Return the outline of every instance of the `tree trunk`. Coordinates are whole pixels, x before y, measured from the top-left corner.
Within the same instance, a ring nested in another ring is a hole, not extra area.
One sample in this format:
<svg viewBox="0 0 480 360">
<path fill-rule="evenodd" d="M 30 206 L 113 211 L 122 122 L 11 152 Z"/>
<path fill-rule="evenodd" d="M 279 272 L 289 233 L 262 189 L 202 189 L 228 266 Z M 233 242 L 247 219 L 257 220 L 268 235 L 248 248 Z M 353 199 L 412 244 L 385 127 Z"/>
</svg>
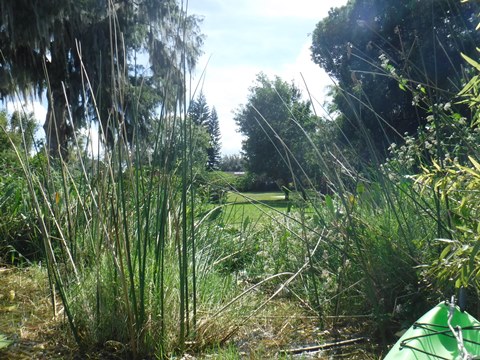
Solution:
<svg viewBox="0 0 480 360">
<path fill-rule="evenodd" d="M 61 89 L 52 89 L 48 101 L 48 107 L 44 128 L 46 136 L 47 148 L 49 155 L 54 158 L 62 158 L 66 161 L 68 154 L 68 148 L 67 148 L 69 132 L 69 127 L 67 123 L 67 106 L 64 93 Z"/>
</svg>

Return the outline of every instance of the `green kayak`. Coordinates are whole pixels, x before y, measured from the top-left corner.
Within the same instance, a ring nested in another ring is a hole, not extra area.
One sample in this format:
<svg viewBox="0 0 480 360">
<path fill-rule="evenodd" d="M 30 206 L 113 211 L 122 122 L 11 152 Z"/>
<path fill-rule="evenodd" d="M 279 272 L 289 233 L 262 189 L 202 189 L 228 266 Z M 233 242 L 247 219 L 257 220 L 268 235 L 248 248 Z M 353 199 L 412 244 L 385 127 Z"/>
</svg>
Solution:
<svg viewBox="0 0 480 360">
<path fill-rule="evenodd" d="M 461 337 L 464 341 L 458 341 L 451 330 L 448 325 L 448 317 L 451 306 L 445 303 L 441 303 L 421 317 L 415 324 L 406 331 L 389 352 L 384 360 L 444 359 L 448 360 L 467 359 L 480 359 L 480 322 L 466 312 L 461 312 L 458 307 L 454 308 L 451 324 L 454 328 L 461 327 Z M 463 345 L 466 352 L 459 351 L 459 343 Z M 471 355 L 472 357 L 465 356 L 465 354 Z"/>
</svg>

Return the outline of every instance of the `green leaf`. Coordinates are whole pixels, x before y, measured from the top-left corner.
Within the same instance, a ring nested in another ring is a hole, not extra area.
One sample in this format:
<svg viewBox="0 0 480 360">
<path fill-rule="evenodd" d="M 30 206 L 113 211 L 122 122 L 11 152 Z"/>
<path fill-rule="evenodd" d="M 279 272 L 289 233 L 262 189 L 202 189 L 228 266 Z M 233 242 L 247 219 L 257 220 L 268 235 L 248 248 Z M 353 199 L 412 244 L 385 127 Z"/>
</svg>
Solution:
<svg viewBox="0 0 480 360">
<path fill-rule="evenodd" d="M 7 339 L 5 335 L 0 334 L 0 349 L 8 347 L 12 342 L 12 341 Z"/>
<path fill-rule="evenodd" d="M 476 256 L 478 253 L 480 249 L 480 240 L 477 240 L 474 246 L 470 255 L 469 263 L 470 269 L 475 269 L 477 263 L 476 260 Z"/>
<path fill-rule="evenodd" d="M 475 68 L 480 71 L 480 64 L 474 60 L 462 53 L 461 54 L 461 55 L 469 64 Z"/>
<path fill-rule="evenodd" d="M 245 232 L 251 222 L 251 220 L 249 216 L 247 215 L 244 219 L 242 225 L 243 232 L 244 230 Z"/>
<path fill-rule="evenodd" d="M 357 186 L 357 193 L 361 195 L 362 194 L 365 192 L 365 184 L 363 183 L 359 183 Z"/>
<path fill-rule="evenodd" d="M 480 172 L 480 165 L 473 157 L 469 156 L 468 157 L 469 159 L 472 163 L 476 169 L 476 170 Z"/>
<path fill-rule="evenodd" d="M 461 96 L 467 93 L 473 88 L 477 86 L 479 80 L 477 75 L 475 75 L 463 88 L 458 94 L 458 96 Z"/>
<path fill-rule="evenodd" d="M 334 205 L 331 196 L 327 195 L 325 197 L 325 203 L 328 210 L 330 212 L 333 214 L 335 213 Z"/>
<path fill-rule="evenodd" d="M 451 250 L 451 245 L 448 245 L 448 246 L 444 248 L 444 249 L 440 255 L 440 256 L 439 260 L 441 261 L 442 260 L 448 255 Z"/>
</svg>

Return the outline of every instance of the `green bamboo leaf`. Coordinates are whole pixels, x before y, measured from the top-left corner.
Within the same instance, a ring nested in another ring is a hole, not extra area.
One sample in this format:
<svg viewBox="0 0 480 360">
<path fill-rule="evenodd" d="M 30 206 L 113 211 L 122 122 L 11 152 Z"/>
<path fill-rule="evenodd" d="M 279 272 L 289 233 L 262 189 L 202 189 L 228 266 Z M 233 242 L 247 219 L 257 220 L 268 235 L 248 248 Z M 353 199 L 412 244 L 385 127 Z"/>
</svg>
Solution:
<svg viewBox="0 0 480 360">
<path fill-rule="evenodd" d="M 469 264 L 470 269 L 475 269 L 477 263 L 476 261 L 476 257 L 480 249 L 480 239 L 478 240 L 477 240 L 474 246 L 470 255 Z"/>
<path fill-rule="evenodd" d="M 480 180 L 480 173 L 476 171 L 475 170 L 468 167 L 460 166 L 459 167 L 460 169 L 470 174 L 476 178 L 479 178 Z"/>
<path fill-rule="evenodd" d="M 472 163 L 476 169 L 476 170 L 480 172 L 480 165 L 473 157 L 469 156 L 468 157 L 469 159 Z"/>
<path fill-rule="evenodd" d="M 477 84 L 479 80 L 477 75 L 476 75 L 472 77 L 472 78 L 462 89 L 458 94 L 460 96 L 464 95 L 469 92 L 472 88 L 476 87 Z"/>
<path fill-rule="evenodd" d="M 461 54 L 461 55 L 464 59 L 466 61 L 472 66 L 476 68 L 476 69 L 480 71 L 480 64 L 474 60 L 462 53 Z"/>
<path fill-rule="evenodd" d="M 439 260 L 441 261 L 442 260 L 448 255 L 451 250 L 451 245 L 448 245 L 448 246 L 444 248 L 444 249 L 440 255 L 440 256 Z"/>
</svg>

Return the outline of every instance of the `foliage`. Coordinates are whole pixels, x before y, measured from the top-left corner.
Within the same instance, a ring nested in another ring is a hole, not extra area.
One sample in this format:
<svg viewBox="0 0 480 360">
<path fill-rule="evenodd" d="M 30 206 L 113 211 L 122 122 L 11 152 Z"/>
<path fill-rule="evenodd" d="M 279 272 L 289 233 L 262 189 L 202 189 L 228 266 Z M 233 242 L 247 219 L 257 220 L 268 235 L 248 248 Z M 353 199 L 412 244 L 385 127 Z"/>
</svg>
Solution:
<svg viewBox="0 0 480 360">
<path fill-rule="evenodd" d="M 197 99 L 191 102 L 189 108 L 189 116 L 195 125 L 205 128 L 205 129 L 209 136 L 209 143 L 206 148 L 207 156 L 206 169 L 210 171 L 214 170 L 218 170 L 218 167 L 220 159 L 220 153 L 221 147 L 220 140 L 221 136 L 220 131 L 218 117 L 215 107 L 210 110 L 204 94 L 201 92 Z"/>
<path fill-rule="evenodd" d="M 207 163 L 207 170 L 217 170 L 219 166 L 220 158 L 221 143 L 220 142 L 221 136 L 218 117 L 215 107 L 213 107 L 208 121 L 207 130 L 210 136 L 209 146 L 207 149 L 208 160 Z"/>
<path fill-rule="evenodd" d="M 225 155 L 221 157 L 219 165 L 220 170 L 224 171 L 235 172 L 240 172 L 244 171 L 245 166 L 244 164 L 244 160 L 241 154 L 233 154 L 231 155 Z"/>
<path fill-rule="evenodd" d="M 189 106 L 189 116 L 192 120 L 195 125 L 202 126 L 207 126 L 210 116 L 210 108 L 207 103 L 206 97 L 203 92 L 199 94 L 198 98 L 192 101 Z"/>
<path fill-rule="evenodd" d="M 34 140 L 34 135 L 37 126 L 34 118 L 33 113 L 28 114 L 23 114 L 19 112 L 14 112 L 9 119 L 5 111 L 0 114 L 0 159 L 6 164 L 12 164 L 18 162 L 18 160 L 13 147 L 19 148 L 25 146 L 25 150 L 31 153 Z"/>
<path fill-rule="evenodd" d="M 479 35 L 474 31 L 478 9 L 476 4 L 461 4 L 455 0 L 432 1 L 355 0 L 342 7 L 331 10 L 328 17 L 318 23 L 314 32 L 311 49 L 313 60 L 323 68 L 337 81 L 338 86 L 335 91 L 333 100 L 339 113 L 337 120 L 341 131 L 336 137 L 347 146 L 354 145 L 364 159 L 374 159 L 377 151 L 381 154 L 381 162 L 389 143 L 400 141 L 404 133 L 415 134 L 418 126 L 424 123 L 427 114 L 423 108 L 415 106 L 417 102 L 415 93 L 403 91 L 404 83 L 399 84 L 393 75 L 400 74 L 415 88 L 419 83 L 435 103 L 446 103 L 460 86 L 462 64 L 460 53 L 473 54 Z M 385 59 L 394 66 L 384 70 L 381 66 Z"/>
<path fill-rule="evenodd" d="M 81 139 L 74 138 L 77 155 L 67 160 L 61 157 L 53 161 L 42 151 L 39 156 L 46 162 L 30 157 L 25 145 L 18 148 L 23 182 L 22 190 L 28 193 L 33 216 L 40 232 L 44 254 L 43 262 L 47 270 L 54 312 L 59 297 L 73 336 L 81 351 L 85 352 L 115 342 L 119 344 L 128 358 L 169 357 L 184 353 L 188 344 L 194 344 L 194 351 L 221 341 L 240 326 L 229 321 L 232 313 L 253 308 L 247 293 L 237 299 L 240 290 L 234 280 L 234 274 L 222 274 L 215 269 L 216 253 L 211 240 L 223 235 L 207 217 L 197 211 L 197 180 L 205 168 L 209 137 L 204 127 L 195 125 L 187 115 L 185 95 L 174 85 L 165 87 L 164 99 L 173 99 L 171 108 L 165 104 L 159 116 L 151 119 L 151 142 L 141 138 L 140 112 L 132 114 L 133 133 L 115 136 L 115 141 L 94 159 L 81 150 Z M 120 75 L 117 79 L 121 84 L 112 101 L 123 105 L 132 94 Z M 116 64 L 115 73 L 123 73 L 122 64 Z M 141 94 L 134 92 L 136 102 L 141 103 Z M 84 80 L 89 77 L 85 67 L 81 72 Z M 102 113 L 100 106 L 94 110 L 101 117 Z M 109 122 L 114 114 L 101 120 Z M 225 306 L 226 301 L 238 307 Z"/>
<path fill-rule="evenodd" d="M 444 210 L 443 223 L 448 232 L 444 238 L 439 237 L 437 241 L 446 245 L 437 260 L 433 264 L 427 276 L 436 280 L 435 285 L 441 288 L 470 288 L 477 296 L 480 292 L 479 273 L 480 275 L 479 258 L 480 242 L 478 220 L 479 214 L 480 166 L 479 162 L 480 156 L 478 148 L 480 129 L 477 95 L 480 84 L 477 75 L 473 75 L 458 95 L 458 101 L 467 105 L 471 112 L 465 116 L 451 111 L 449 106 L 444 106 L 441 110 L 434 113 L 438 119 L 425 131 L 440 142 L 434 143 L 435 152 L 430 154 L 431 161 L 423 165 L 420 173 L 416 177 L 416 181 L 420 189 L 424 192 L 432 192 L 436 194 L 439 204 Z M 445 146 L 444 138 L 438 135 L 440 127 L 444 122 L 450 125 L 449 138 L 449 147 Z M 465 60 L 473 66 L 476 74 L 480 71 L 480 67 L 474 59 L 464 56 Z"/>
<path fill-rule="evenodd" d="M 76 121 L 76 110 L 81 109 L 81 120 L 90 111 L 101 124 L 99 133 L 113 141 L 95 160 L 83 153 L 77 137 L 73 137 L 74 147 L 79 152 L 68 161 L 62 157 L 52 162 L 44 151 L 38 155 L 43 161 L 31 157 L 24 141 L 18 148 L 19 169 L 22 173 L 22 191 L 28 194 L 30 211 L 41 234 L 44 263 L 48 272 L 54 312 L 59 295 L 74 338 L 81 350 L 86 351 L 110 341 L 120 341 L 130 359 L 148 356 L 162 357 L 175 351 L 184 352 L 187 337 L 193 337 L 197 328 L 197 287 L 194 226 L 194 204 L 190 202 L 195 168 L 193 162 L 198 153 L 197 146 L 203 141 L 186 117 L 184 80 L 187 65 L 193 67 L 197 49 L 187 49 L 189 43 L 200 39 L 190 37 L 189 30 L 196 30 L 196 20 L 185 15 L 176 2 L 100 3 L 91 4 L 87 1 L 79 3 L 64 2 L 56 9 L 50 9 L 51 3 L 29 4 L 33 13 L 30 44 L 35 45 L 34 56 L 49 56 L 46 72 L 50 75 L 51 93 L 62 84 L 73 100 L 69 114 L 70 126 Z M 159 106 L 151 92 L 142 101 L 142 93 L 127 81 L 127 57 L 143 50 L 151 50 L 153 84 L 162 95 L 162 108 L 158 117 L 146 119 L 150 105 Z M 16 5 L 1 3 L 2 16 L 9 20 L 1 30 L 10 46 L 25 46 L 8 38 L 19 25 L 11 18 L 19 10 Z M 32 65 L 7 56 L 5 61 L 16 61 L 11 65 L 13 75 L 22 70 L 28 75 Z M 89 53 L 82 56 L 71 47 L 76 44 L 68 36 L 78 36 L 80 46 L 88 45 Z M 150 135 L 151 143 L 142 139 L 142 121 L 148 121 L 155 133 Z M 59 13 L 60 18 L 49 24 L 49 16 L 39 17 L 39 12 L 48 10 Z M 36 36 L 48 37 L 48 55 Z M 56 98 L 52 96 L 49 107 L 59 105 Z M 122 37 L 120 29 L 132 30 Z M 219 289 L 228 284 L 217 282 Z M 61 113 L 57 121 L 66 121 Z M 128 122 L 134 128 L 130 134 Z M 185 37 L 179 36 L 181 28 Z M 9 208 L 13 216 L 18 214 Z"/>
<path fill-rule="evenodd" d="M 12 342 L 5 337 L 4 335 L 0 334 L 0 349 L 4 348 L 9 346 Z"/>
<path fill-rule="evenodd" d="M 243 141 L 242 148 L 247 170 L 260 176 L 265 176 L 274 181 L 278 181 L 283 185 L 287 185 L 292 181 L 293 173 L 300 173 L 300 169 L 305 165 L 305 154 L 308 148 L 304 145 L 309 143 L 300 139 L 305 139 L 305 132 L 312 132 L 315 127 L 314 118 L 311 112 L 310 103 L 302 100 L 300 91 L 293 84 L 289 84 L 277 77 L 271 81 L 265 74 L 259 73 L 254 84 L 249 91 L 248 102 L 236 110 L 235 119 L 240 131 L 247 138 Z"/>
<path fill-rule="evenodd" d="M 199 177 L 197 182 L 198 190 L 197 194 L 204 200 L 214 203 L 218 204 L 224 203 L 227 192 L 233 187 L 235 187 L 236 178 L 234 175 L 220 171 L 208 171 L 202 173 Z"/>
<path fill-rule="evenodd" d="M 167 87 L 178 89 L 176 95 L 181 96 L 183 89 L 183 65 L 193 68 L 200 53 L 200 47 L 203 41 L 198 28 L 200 20 L 194 16 L 187 16 L 177 1 L 140 1 L 135 4 L 121 1 L 106 2 L 86 1 L 21 2 L 2 1 L 0 5 L 2 55 L 0 95 L 4 97 L 19 91 L 24 97 L 30 92 L 39 97 L 47 90 L 48 111 L 44 126 L 48 148 L 53 155 L 57 154 L 67 155 L 68 141 L 72 139 L 74 131 L 93 119 L 101 124 L 105 141 L 111 144 L 119 137 L 132 133 L 132 126 L 149 128 L 149 114 L 160 105 L 171 110 L 173 103 L 165 96 Z M 147 54 L 151 68 L 143 73 L 137 65 L 137 57 L 141 54 Z M 125 92 L 121 103 L 111 103 L 116 93 L 121 90 Z M 153 95 L 147 100 L 141 95 L 146 93 Z M 183 36 L 179 36 L 179 27 L 184 28 Z M 86 74 L 88 74 L 88 86 L 84 87 Z"/>
<path fill-rule="evenodd" d="M 213 130 L 208 131 L 212 115 L 204 97 L 193 100 L 188 110 L 175 85 L 167 95 L 177 104 L 154 118 L 148 111 L 157 101 L 153 93 L 142 102 L 136 89 L 127 84 L 117 95 L 116 103 L 140 102 L 131 122 L 138 125 L 143 117 L 152 119 L 144 139 L 141 125 L 125 136 L 128 141 L 116 141 L 102 156 L 92 160 L 80 151 L 68 161 L 48 162 L 43 154 L 29 158 L 29 149 L 20 143 L 21 132 L 2 118 L 3 131 L 22 152 L 15 166 L 0 174 L 0 206 L 6 206 L 7 224 L 14 224 L 17 214 L 31 214 L 28 221 L 42 232 L 44 262 L 50 277 L 52 294 L 60 296 L 73 334 L 83 352 L 117 340 L 130 358 L 173 357 L 185 352 L 188 346 L 196 352 L 225 343 L 274 298 L 317 314 L 319 328 L 328 326 L 330 332 L 346 328 L 340 319 L 366 319 L 371 331 L 387 345 L 391 335 L 417 318 L 433 303 L 451 295 L 455 287 L 465 286 L 479 293 L 480 236 L 478 227 L 480 182 L 478 99 L 480 81 L 475 70 L 466 69 L 465 75 L 471 75 L 456 98 L 438 89 L 442 81 L 422 79 L 415 66 L 422 54 L 415 44 L 414 29 L 424 29 L 422 20 L 443 19 L 445 1 L 440 1 L 429 18 L 412 21 L 412 30 L 392 26 L 398 19 L 409 19 L 412 7 L 433 5 L 410 2 L 398 3 L 356 0 L 333 12 L 322 24 L 347 36 L 342 26 L 356 22 L 347 16 L 364 16 L 368 4 L 384 5 L 378 19 L 368 18 L 378 35 L 368 49 L 366 28 L 351 36 L 360 41 L 349 50 L 333 47 L 332 74 L 340 68 L 350 75 L 353 68 L 358 83 L 341 83 L 334 98 L 348 94 L 352 109 L 339 116 L 356 115 L 355 122 L 374 121 L 364 114 L 366 98 L 363 93 L 378 86 L 372 96 L 382 93 L 405 115 L 413 100 L 424 125 L 390 145 L 390 157 L 381 167 L 363 160 L 375 157 L 374 146 L 355 147 L 373 138 L 354 139 L 346 131 L 343 144 L 334 141 L 346 123 L 315 118 L 295 85 L 259 74 L 246 104 L 238 109 L 235 118 L 246 138 L 244 144 L 245 161 L 239 156 L 224 157 L 223 164 L 230 170 L 243 170 L 243 160 L 249 172 L 241 177 L 218 171 L 204 171 Z M 289 201 L 280 199 L 282 193 L 242 194 L 231 190 L 267 186 L 278 189 L 275 179 L 300 185 Z M 388 133 L 388 125 L 380 120 L 378 130 L 365 125 L 363 136 Z M 369 67 L 362 68 L 358 43 L 372 52 Z M 410 56 L 402 59 L 397 48 L 400 37 Z M 373 108 L 377 115 L 402 119 L 400 115 Z M 383 38 L 384 56 L 378 60 L 378 40 Z M 442 41 L 446 29 L 441 27 L 436 44 L 450 44 Z M 480 71 L 477 61 L 464 56 L 473 68 Z M 460 26 L 453 20 L 443 22 L 455 30 Z M 7 159 L 12 151 L 0 142 Z M 447 48 L 444 55 L 450 58 L 455 49 Z M 234 348 L 226 356 L 238 356 Z M 20 176 L 21 159 L 25 176 Z M 29 209 L 15 206 L 28 203 Z M 467 32 L 451 36 L 467 37 Z M 334 36 L 321 41 L 337 41 Z"/>
<path fill-rule="evenodd" d="M 22 258 L 38 258 L 42 252 L 35 217 L 32 211 L 28 190 L 16 149 L 20 151 L 30 153 L 32 149 L 33 137 L 36 126 L 32 114 L 26 115 L 16 112 L 8 118 L 6 113 L 0 113 L 0 211 L 1 215 L 0 220 L 0 259 L 16 262 Z"/>
<path fill-rule="evenodd" d="M 448 204 L 448 223 L 450 227 L 450 238 L 437 239 L 438 242 L 446 244 L 439 257 L 433 264 L 428 275 L 437 281 L 435 285 L 441 288 L 458 288 L 462 287 L 472 289 L 476 294 L 480 293 L 480 269 L 479 265 L 480 255 L 480 229 L 478 225 L 478 219 L 480 215 L 479 203 L 480 177 L 480 165 L 474 158 L 470 157 L 470 165 L 462 165 L 452 162 L 442 167 L 435 162 L 431 168 L 424 168 L 423 173 L 418 176 L 417 180 L 423 191 L 434 191 L 438 193 L 443 204 Z"/>
<path fill-rule="evenodd" d="M 205 164 L 207 160 L 207 154 L 205 150 L 209 144 L 209 136 L 204 127 L 195 125 L 189 118 L 183 123 L 176 116 L 165 116 L 163 117 L 156 117 L 152 120 L 154 132 L 150 134 L 144 141 L 137 140 L 132 149 L 139 149 L 139 152 L 135 151 L 135 159 L 131 160 L 143 164 L 150 166 L 157 166 L 166 167 L 169 171 L 173 171 L 182 165 L 185 160 L 183 152 L 184 146 L 188 146 L 190 152 L 188 155 L 191 173 L 195 176 L 205 171 Z M 182 130 L 182 126 L 186 126 L 188 131 L 185 135 Z"/>
</svg>

